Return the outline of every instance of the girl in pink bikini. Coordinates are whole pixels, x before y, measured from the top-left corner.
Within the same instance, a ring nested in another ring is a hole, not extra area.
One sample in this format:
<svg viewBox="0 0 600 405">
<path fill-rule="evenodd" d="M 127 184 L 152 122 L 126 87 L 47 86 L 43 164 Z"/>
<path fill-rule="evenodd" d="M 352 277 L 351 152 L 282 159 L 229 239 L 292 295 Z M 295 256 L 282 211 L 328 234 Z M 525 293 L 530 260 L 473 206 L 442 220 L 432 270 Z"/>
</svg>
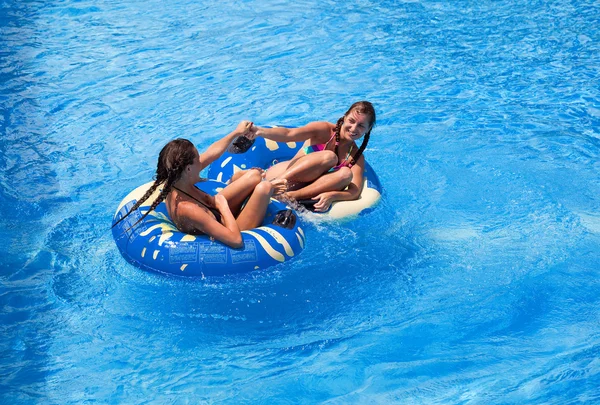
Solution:
<svg viewBox="0 0 600 405">
<path fill-rule="evenodd" d="M 314 211 L 327 211 L 333 202 L 354 200 L 359 198 L 362 190 L 365 161 L 362 154 L 369 141 L 370 132 L 376 121 L 376 114 L 372 104 L 367 101 L 361 101 L 353 104 L 345 114 L 335 124 L 327 122 L 313 122 L 299 128 L 285 128 L 281 127 L 267 128 L 252 126 L 247 136 L 251 139 L 258 136 L 278 142 L 304 142 L 304 146 L 291 160 L 277 163 L 266 171 L 266 180 L 282 179 L 288 182 L 286 196 L 297 201 L 306 200 L 314 201 Z M 354 142 L 365 136 L 360 147 Z"/>
</svg>

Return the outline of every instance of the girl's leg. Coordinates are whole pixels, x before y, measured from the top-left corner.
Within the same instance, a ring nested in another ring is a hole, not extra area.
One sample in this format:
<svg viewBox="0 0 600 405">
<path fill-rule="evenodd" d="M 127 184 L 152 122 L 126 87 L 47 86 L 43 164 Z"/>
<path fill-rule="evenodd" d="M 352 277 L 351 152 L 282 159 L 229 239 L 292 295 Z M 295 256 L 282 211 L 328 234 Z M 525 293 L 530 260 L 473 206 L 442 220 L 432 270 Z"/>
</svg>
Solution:
<svg viewBox="0 0 600 405">
<path fill-rule="evenodd" d="M 301 156 L 290 161 L 278 163 L 272 167 L 267 171 L 266 178 L 270 180 L 276 178 L 286 179 L 291 182 L 298 183 L 308 183 L 313 181 L 328 170 L 336 165 L 337 161 L 337 157 L 333 151 L 321 151 L 311 153 L 307 155 Z"/>
<path fill-rule="evenodd" d="M 251 169 L 243 172 L 243 174 L 239 176 L 222 190 L 219 193 L 227 199 L 230 209 L 235 217 L 240 211 L 242 205 L 246 199 L 254 190 L 257 185 L 262 182 L 262 173 L 258 170 Z"/>
<path fill-rule="evenodd" d="M 315 181 L 299 189 L 287 192 L 286 195 L 296 200 L 302 200 L 312 198 L 323 192 L 344 190 L 351 182 L 353 177 L 352 172 L 348 167 L 341 167 L 340 169 L 334 172 L 325 174 L 316 179 Z"/>
<path fill-rule="evenodd" d="M 291 161 L 286 161 L 280 162 L 272 166 L 266 170 L 266 179 L 270 181 L 271 180 L 278 178 L 284 173 L 290 164 L 294 162 L 293 160 Z"/>
<path fill-rule="evenodd" d="M 328 170 L 335 166 L 337 162 L 337 157 L 333 151 L 321 151 L 319 152 L 315 152 L 298 158 L 290 162 L 284 170 L 277 168 L 279 172 L 277 177 L 295 183 L 309 183 L 315 180 Z M 267 179 L 272 178 L 276 176 L 267 172 Z"/>
<path fill-rule="evenodd" d="M 247 170 L 242 170 L 235 172 L 232 176 L 229 181 L 229 185 L 230 184 L 237 180 L 247 173 L 249 171 Z"/>
<path fill-rule="evenodd" d="M 265 216 L 268 205 L 274 189 L 273 184 L 268 181 L 262 181 L 255 188 L 243 209 L 236 218 L 236 221 L 241 231 L 258 227 L 262 222 Z"/>
</svg>

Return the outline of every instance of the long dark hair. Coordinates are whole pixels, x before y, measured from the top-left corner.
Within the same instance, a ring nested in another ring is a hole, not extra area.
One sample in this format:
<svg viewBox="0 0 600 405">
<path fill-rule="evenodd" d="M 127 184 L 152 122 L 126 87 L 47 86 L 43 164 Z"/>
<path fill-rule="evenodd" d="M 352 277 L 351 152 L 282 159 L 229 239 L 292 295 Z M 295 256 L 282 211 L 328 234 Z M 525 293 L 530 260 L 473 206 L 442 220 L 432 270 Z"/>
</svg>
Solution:
<svg viewBox="0 0 600 405">
<path fill-rule="evenodd" d="M 343 116 L 338 119 L 335 131 L 335 138 L 336 142 L 334 151 L 337 156 L 338 150 L 338 146 L 340 139 L 340 133 L 342 125 L 346 116 L 348 116 L 353 110 L 360 114 L 367 114 L 370 116 L 369 131 L 364 136 L 362 144 L 356 153 L 351 158 L 356 164 L 368 144 L 371 131 L 376 122 L 376 114 L 373 105 L 367 101 L 360 101 L 354 103 Z"/>
<path fill-rule="evenodd" d="M 131 229 L 141 221 L 163 201 L 172 189 L 175 182 L 179 180 L 186 167 L 194 163 L 197 151 L 193 144 L 189 140 L 180 138 L 171 141 L 164 146 L 160 152 L 158 160 L 154 183 L 148 190 L 134 205 L 124 216 L 112 225 L 112 228 L 122 221 L 140 206 L 144 202 L 148 199 L 161 184 L 163 185 L 162 189 L 159 195 L 152 203 L 149 210 L 133 225 L 128 229 Z"/>
</svg>

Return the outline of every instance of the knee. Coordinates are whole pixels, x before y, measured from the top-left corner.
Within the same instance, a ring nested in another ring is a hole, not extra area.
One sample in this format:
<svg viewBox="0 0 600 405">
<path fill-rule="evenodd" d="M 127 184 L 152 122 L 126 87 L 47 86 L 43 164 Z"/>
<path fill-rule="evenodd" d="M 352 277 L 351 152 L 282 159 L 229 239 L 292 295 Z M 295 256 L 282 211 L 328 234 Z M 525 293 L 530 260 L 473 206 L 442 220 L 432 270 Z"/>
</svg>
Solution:
<svg viewBox="0 0 600 405">
<path fill-rule="evenodd" d="M 255 186 L 254 192 L 260 195 L 266 195 L 270 197 L 273 193 L 274 188 L 271 182 L 267 181 L 261 181 L 260 183 Z"/>
<path fill-rule="evenodd" d="M 256 169 L 250 169 L 248 170 L 247 170 L 243 177 L 244 181 L 256 185 L 262 182 L 262 173 L 260 170 Z"/>
<path fill-rule="evenodd" d="M 347 185 L 351 182 L 353 178 L 353 174 L 350 168 L 344 166 L 340 168 L 339 168 L 336 173 L 341 183 Z"/>
<path fill-rule="evenodd" d="M 335 152 L 327 150 L 325 150 L 320 152 L 323 165 L 327 167 L 333 167 L 337 164 L 338 160 L 338 158 Z"/>
</svg>

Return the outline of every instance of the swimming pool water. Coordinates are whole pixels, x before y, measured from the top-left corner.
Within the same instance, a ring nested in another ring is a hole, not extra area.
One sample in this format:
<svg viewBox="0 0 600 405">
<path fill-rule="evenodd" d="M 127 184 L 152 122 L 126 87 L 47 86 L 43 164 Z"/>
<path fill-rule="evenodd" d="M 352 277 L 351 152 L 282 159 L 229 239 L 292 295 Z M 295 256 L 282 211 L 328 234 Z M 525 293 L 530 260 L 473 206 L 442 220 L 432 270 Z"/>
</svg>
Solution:
<svg viewBox="0 0 600 405">
<path fill-rule="evenodd" d="M 353 1 L 128 1 L 11 1 L 0 3 L 0 243 L 4 249 L 0 261 L 0 403 L 444 403 L 600 403 L 600 178 L 600 33 L 600 6 L 595 1 Z M 300 125 L 313 120 L 335 120 L 360 98 L 374 102 L 379 118 L 365 155 L 386 188 L 381 204 L 370 214 L 350 222 L 309 225 L 306 250 L 296 260 L 268 270 L 219 279 L 191 280 L 145 273 L 127 264 L 117 251 L 108 228 L 115 209 L 127 192 L 152 178 L 159 149 L 170 139 L 185 136 L 204 148 L 246 118 L 262 124 Z"/>
</svg>

